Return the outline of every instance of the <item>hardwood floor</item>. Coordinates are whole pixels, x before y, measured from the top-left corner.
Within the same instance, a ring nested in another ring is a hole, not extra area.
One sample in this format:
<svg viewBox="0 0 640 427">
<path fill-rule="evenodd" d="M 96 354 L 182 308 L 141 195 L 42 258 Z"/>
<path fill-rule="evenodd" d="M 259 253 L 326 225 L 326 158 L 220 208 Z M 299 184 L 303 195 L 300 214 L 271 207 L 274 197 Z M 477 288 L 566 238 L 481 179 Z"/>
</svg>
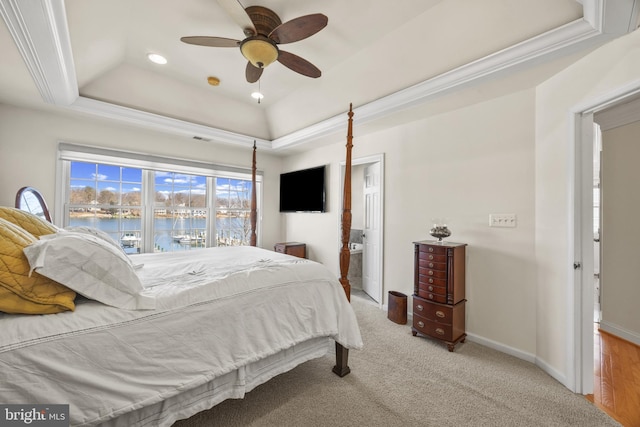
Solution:
<svg viewBox="0 0 640 427">
<path fill-rule="evenodd" d="M 585 397 L 625 427 L 640 427 L 640 347 L 634 344 L 600 330 L 596 328 L 594 341 L 595 347 L 594 394 Z"/>
</svg>

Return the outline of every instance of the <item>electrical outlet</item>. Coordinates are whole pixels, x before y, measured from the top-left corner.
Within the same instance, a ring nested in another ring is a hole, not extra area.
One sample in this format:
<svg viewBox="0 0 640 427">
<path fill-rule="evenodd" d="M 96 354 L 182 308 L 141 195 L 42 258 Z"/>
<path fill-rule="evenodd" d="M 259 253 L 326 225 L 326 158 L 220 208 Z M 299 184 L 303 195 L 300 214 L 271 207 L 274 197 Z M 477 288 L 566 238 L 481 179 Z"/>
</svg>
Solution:
<svg viewBox="0 0 640 427">
<path fill-rule="evenodd" d="M 489 214 L 489 223 L 490 227 L 504 227 L 515 228 L 517 224 L 516 214 Z"/>
</svg>

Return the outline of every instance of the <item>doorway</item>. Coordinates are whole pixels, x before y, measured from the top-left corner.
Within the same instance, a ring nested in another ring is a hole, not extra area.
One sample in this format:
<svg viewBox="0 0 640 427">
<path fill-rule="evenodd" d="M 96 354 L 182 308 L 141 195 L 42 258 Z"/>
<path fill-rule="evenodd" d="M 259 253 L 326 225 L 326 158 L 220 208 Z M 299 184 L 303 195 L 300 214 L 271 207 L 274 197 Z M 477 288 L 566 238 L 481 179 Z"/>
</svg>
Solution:
<svg viewBox="0 0 640 427">
<path fill-rule="evenodd" d="M 361 218 L 361 222 L 352 223 L 352 235 L 362 244 L 354 252 L 354 256 L 358 256 L 358 249 L 361 254 L 361 271 L 361 289 L 382 308 L 383 297 L 383 283 L 384 223 L 383 219 L 384 209 L 384 154 L 352 159 L 352 173 L 362 173 L 356 180 L 355 176 L 351 180 L 359 184 L 357 189 L 352 188 L 352 217 Z M 341 162 L 340 174 L 341 194 L 343 193 L 344 179 L 346 166 L 345 162 Z M 341 199 L 339 208 L 341 212 L 343 207 L 343 200 Z M 356 196 L 360 200 L 355 200 Z"/>
<path fill-rule="evenodd" d="M 594 368 L 594 318 L 601 315 L 596 309 L 600 292 L 596 296 L 595 285 L 601 286 L 600 277 L 595 276 L 601 270 L 599 245 L 594 245 L 594 231 L 596 207 L 598 203 L 598 215 L 604 207 L 595 198 L 594 183 L 599 180 L 599 167 L 597 176 L 593 164 L 599 160 L 599 148 L 595 146 L 600 129 L 596 123 L 604 130 L 608 126 L 618 126 L 640 120 L 640 109 L 636 108 L 640 103 L 640 84 L 632 88 L 626 87 L 610 93 L 607 98 L 600 98 L 592 103 L 579 106 L 572 111 L 574 150 L 574 206 L 573 225 L 574 281 L 572 289 L 573 296 L 570 309 L 573 314 L 569 334 L 573 342 L 568 353 L 567 366 L 571 367 L 567 386 L 577 393 L 586 394 L 593 394 Z M 620 105 L 626 110 L 625 114 L 620 114 Z M 602 198 L 598 191 L 597 198 Z"/>
</svg>

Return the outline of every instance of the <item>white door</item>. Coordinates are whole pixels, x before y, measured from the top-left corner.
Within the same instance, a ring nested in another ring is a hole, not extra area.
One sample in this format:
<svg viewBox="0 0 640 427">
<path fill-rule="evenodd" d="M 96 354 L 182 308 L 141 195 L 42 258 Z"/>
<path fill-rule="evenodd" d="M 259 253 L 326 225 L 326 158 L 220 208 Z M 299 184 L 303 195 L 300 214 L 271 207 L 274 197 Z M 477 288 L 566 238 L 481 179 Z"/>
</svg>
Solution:
<svg viewBox="0 0 640 427">
<path fill-rule="evenodd" d="M 363 254 L 363 281 L 362 286 L 364 292 L 377 302 L 381 301 L 380 278 L 380 254 L 381 212 L 381 199 L 380 178 L 381 170 L 380 163 L 378 162 L 370 165 L 366 166 L 364 173 L 364 221 Z"/>
</svg>

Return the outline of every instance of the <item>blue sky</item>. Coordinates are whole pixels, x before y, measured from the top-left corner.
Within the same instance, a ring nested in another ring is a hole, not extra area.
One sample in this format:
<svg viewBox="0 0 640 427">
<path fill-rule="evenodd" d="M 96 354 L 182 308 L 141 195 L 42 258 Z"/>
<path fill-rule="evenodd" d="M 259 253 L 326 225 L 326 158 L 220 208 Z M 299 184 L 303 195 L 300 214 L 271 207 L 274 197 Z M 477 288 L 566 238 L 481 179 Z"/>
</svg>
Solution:
<svg viewBox="0 0 640 427">
<path fill-rule="evenodd" d="M 71 188 L 83 188 L 87 186 L 95 187 L 97 179 L 97 192 L 108 190 L 115 192 L 141 192 L 142 180 L 142 170 L 140 169 L 90 163 L 76 162 L 71 162 Z M 165 194 L 191 191 L 192 194 L 206 194 L 206 177 L 176 173 L 157 171 L 155 175 L 155 191 Z M 250 197 L 251 182 L 235 179 L 219 178 L 216 192 L 219 197 L 228 197 L 230 191 L 233 198 L 237 197 L 236 191 L 245 197 Z M 120 173 L 122 173 L 122 181 L 121 181 Z"/>
</svg>

